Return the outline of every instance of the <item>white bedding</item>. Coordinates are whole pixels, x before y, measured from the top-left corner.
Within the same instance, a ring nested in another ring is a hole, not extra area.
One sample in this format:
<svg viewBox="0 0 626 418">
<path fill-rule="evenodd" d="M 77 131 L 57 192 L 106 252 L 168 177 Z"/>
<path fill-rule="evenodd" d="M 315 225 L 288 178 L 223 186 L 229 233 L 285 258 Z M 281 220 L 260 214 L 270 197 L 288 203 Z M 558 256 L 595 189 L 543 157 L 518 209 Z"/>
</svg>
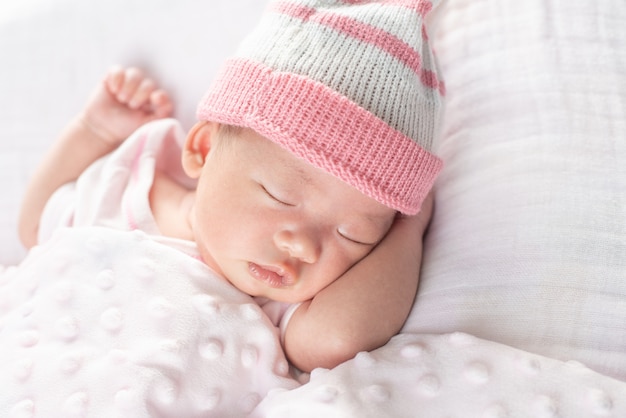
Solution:
<svg viewBox="0 0 626 418">
<path fill-rule="evenodd" d="M 437 186 L 435 215 L 426 243 L 423 274 L 416 304 L 402 334 L 371 354 L 365 353 L 331 371 L 314 371 L 310 381 L 294 389 L 278 388 L 261 400 L 253 415 L 259 417 L 429 417 L 626 416 L 626 227 L 626 49 L 626 11 L 621 0 L 590 2 L 583 0 L 443 0 L 429 24 L 447 87 L 447 105 L 439 151 L 446 165 Z M 29 0 L 17 4 L 0 3 L 0 50 L 4 56 L 0 80 L 0 185 L 7 191 L 0 203 L 0 264 L 15 265 L 24 255 L 15 233 L 19 200 L 27 178 L 58 130 L 79 108 L 93 85 L 112 62 L 144 67 L 173 93 L 179 118 L 187 128 L 193 121 L 194 108 L 220 61 L 230 52 L 262 11 L 263 2 L 256 0 L 222 0 L 205 3 L 201 11 L 194 1 L 99 0 L 50 2 Z M 200 392 L 212 382 L 200 381 Z"/>
</svg>

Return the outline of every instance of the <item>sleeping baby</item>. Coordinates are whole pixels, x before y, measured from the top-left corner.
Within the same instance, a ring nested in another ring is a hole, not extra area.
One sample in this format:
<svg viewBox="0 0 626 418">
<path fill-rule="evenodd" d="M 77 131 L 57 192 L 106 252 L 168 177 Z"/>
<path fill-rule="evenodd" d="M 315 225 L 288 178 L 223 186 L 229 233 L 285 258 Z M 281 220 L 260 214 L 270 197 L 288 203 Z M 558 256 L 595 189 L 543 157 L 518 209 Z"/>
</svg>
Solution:
<svg viewBox="0 0 626 418">
<path fill-rule="evenodd" d="M 197 108 L 198 121 L 186 134 L 178 122 L 168 118 L 173 107 L 168 95 L 137 68 L 113 68 L 94 92 L 83 111 L 65 128 L 31 180 L 22 204 L 20 235 L 29 252 L 23 263 L 0 274 L 0 348 L 5 364 L 0 383 L 0 411 L 81 414 L 104 416 L 245 416 L 270 389 L 295 387 L 288 364 L 302 371 L 333 367 L 360 352 L 382 346 L 402 327 L 413 302 L 418 282 L 422 236 L 433 208 L 429 193 L 442 162 L 430 152 L 437 127 L 443 89 L 422 23 L 430 2 L 388 4 L 279 1 L 271 3 L 257 28 L 225 64 Z"/>
</svg>

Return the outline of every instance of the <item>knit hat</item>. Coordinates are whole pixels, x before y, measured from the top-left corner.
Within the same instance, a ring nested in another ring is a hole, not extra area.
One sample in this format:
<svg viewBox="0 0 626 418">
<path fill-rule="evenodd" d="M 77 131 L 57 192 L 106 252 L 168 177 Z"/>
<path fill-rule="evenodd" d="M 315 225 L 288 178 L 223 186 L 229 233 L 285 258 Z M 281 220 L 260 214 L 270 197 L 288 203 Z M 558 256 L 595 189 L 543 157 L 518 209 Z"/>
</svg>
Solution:
<svg viewBox="0 0 626 418">
<path fill-rule="evenodd" d="M 436 134 L 444 89 L 424 26 L 424 19 L 433 4 L 427 0 L 279 0 L 270 2 L 258 26 L 243 42 L 234 56 L 227 60 L 197 108 L 198 119 L 250 128 L 280 145 L 298 157 L 331 174 L 385 205 L 406 214 L 416 214 L 442 166 L 442 161 L 430 152 Z"/>
</svg>

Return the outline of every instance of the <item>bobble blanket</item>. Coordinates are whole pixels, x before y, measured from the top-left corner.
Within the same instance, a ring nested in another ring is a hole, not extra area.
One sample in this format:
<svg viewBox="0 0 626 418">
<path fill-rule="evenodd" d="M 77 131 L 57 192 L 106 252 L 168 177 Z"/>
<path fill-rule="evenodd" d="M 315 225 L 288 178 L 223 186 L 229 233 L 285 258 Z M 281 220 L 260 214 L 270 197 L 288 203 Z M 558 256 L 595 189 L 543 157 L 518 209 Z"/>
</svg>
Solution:
<svg viewBox="0 0 626 418">
<path fill-rule="evenodd" d="M 2 285 L 2 326 L 0 330 L 0 355 L 3 364 L 0 379 L 0 416 L 187 417 L 212 416 L 246 416 L 272 388 L 293 388 L 296 382 L 288 377 L 289 368 L 280 348 L 277 330 L 256 303 L 206 268 L 204 264 L 180 251 L 155 242 L 141 232 L 129 232 L 100 227 L 63 229 L 29 255 L 19 267 L 7 269 L 0 277 Z"/>
</svg>

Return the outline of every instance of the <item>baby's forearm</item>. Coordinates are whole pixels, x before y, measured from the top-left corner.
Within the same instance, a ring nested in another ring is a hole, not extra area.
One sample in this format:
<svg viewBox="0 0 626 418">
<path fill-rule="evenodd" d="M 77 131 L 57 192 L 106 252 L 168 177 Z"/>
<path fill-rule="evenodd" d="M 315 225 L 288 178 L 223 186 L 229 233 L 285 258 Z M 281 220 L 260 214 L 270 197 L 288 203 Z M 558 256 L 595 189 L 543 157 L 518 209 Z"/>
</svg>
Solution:
<svg viewBox="0 0 626 418">
<path fill-rule="evenodd" d="M 36 244 L 40 218 L 46 203 L 55 190 L 64 184 L 77 179 L 80 174 L 93 162 L 113 149 L 114 145 L 100 139 L 98 135 L 78 116 L 68 124 L 52 147 L 47 153 L 31 179 L 25 193 L 22 203 L 19 222 L 19 235 L 23 244 L 28 248 Z"/>
<path fill-rule="evenodd" d="M 290 320 L 285 335 L 285 350 L 289 359 L 301 370 L 309 371 L 317 367 L 331 368 L 351 358 L 359 352 L 372 350 L 383 345 L 401 329 L 411 309 L 416 294 L 421 262 L 423 233 L 430 217 L 430 207 L 425 207 L 427 212 L 414 217 L 398 219 L 384 240 L 364 259 L 308 302 L 301 305 Z"/>
</svg>

